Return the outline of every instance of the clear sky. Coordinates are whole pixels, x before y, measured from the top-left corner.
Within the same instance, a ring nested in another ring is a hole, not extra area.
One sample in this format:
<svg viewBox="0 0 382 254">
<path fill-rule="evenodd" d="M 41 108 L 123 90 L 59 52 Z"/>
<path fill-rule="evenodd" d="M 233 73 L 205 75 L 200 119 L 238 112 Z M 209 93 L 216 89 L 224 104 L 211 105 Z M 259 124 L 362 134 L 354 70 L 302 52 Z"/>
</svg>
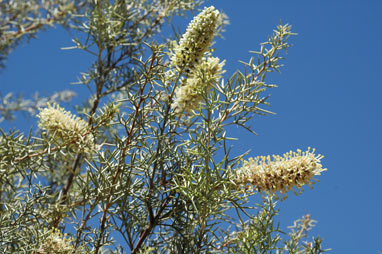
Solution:
<svg viewBox="0 0 382 254">
<path fill-rule="evenodd" d="M 306 1 L 250 1 L 214 0 L 206 3 L 224 11 L 230 18 L 231 25 L 227 26 L 224 40 L 217 39 L 215 55 L 226 60 L 227 76 L 243 66 L 237 60 L 247 61 L 250 57 L 249 50 L 257 50 L 259 46 L 280 22 L 291 24 L 294 32 L 299 34 L 290 40 L 294 45 L 289 51 L 280 74 L 276 73 L 269 75 L 268 82 L 279 84 L 278 88 L 271 90 L 270 110 L 278 114 L 255 118 L 252 125 L 260 135 L 254 136 L 239 129 L 230 135 L 239 137 L 236 148 L 238 153 L 251 149 L 251 156 L 283 153 L 292 149 L 312 147 L 325 156 L 322 162 L 328 170 L 323 174 L 313 190 L 308 189 L 305 193 L 297 197 L 291 194 L 288 199 L 279 204 L 281 224 L 284 228 L 303 215 L 309 213 L 318 223 L 314 232 L 324 238 L 324 247 L 332 248 L 331 253 L 376 253 L 382 250 L 382 211 L 381 188 L 382 170 L 379 160 L 382 152 L 381 85 L 381 65 L 382 49 L 381 45 L 382 35 L 382 1 L 372 0 Z M 92 60 L 85 53 L 78 51 L 63 51 L 59 48 L 72 45 L 70 36 L 60 28 L 39 34 L 39 39 L 18 48 L 10 55 L 7 68 L 0 73 L 0 91 L 3 95 L 11 91 L 28 95 L 36 91 L 48 95 L 55 91 L 71 88 L 79 94 L 74 102 L 79 104 L 87 93 L 86 89 L 70 85 L 81 71 L 86 71 Z M 192 16 L 188 16 L 185 23 L 179 24 L 183 29 Z M 34 118 L 22 124 L 33 125 Z M 0 127 L 8 128 L 9 124 L 1 123 Z"/>
</svg>

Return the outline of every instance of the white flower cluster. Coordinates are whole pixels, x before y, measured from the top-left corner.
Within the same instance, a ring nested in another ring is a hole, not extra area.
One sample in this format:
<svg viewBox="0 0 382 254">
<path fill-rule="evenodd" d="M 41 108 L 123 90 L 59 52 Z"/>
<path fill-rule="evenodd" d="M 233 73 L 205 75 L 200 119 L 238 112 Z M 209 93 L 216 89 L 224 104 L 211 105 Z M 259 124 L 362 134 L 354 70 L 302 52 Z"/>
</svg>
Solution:
<svg viewBox="0 0 382 254">
<path fill-rule="evenodd" d="M 66 254 L 80 253 L 78 252 L 77 252 L 72 244 L 71 239 L 66 234 L 64 235 L 57 229 L 44 229 L 44 231 L 42 232 L 45 239 L 41 242 L 36 250 L 31 253 L 36 254 L 54 254 L 59 253 Z"/>
<path fill-rule="evenodd" d="M 185 33 L 182 37 L 179 43 L 175 48 L 174 53 L 171 59 L 172 66 L 175 72 L 182 72 L 186 76 L 180 80 L 181 85 L 176 88 L 176 97 L 171 105 L 175 113 L 179 116 L 185 112 L 189 113 L 198 108 L 204 96 L 221 77 L 223 72 L 224 61 L 220 62 L 219 58 L 210 56 L 209 50 L 213 39 L 216 34 L 217 28 L 221 19 L 219 12 L 212 6 L 205 9 L 191 21 Z"/>
<path fill-rule="evenodd" d="M 261 156 L 254 158 L 250 158 L 249 161 L 245 161 L 243 167 L 238 170 L 235 177 L 234 182 L 239 185 L 254 185 L 259 192 L 265 192 L 271 194 L 275 194 L 278 192 L 282 195 L 294 187 L 298 188 L 296 193 L 301 193 L 302 189 L 301 188 L 304 184 L 311 186 L 314 182 L 313 176 L 322 174 L 320 172 L 327 170 L 322 168 L 320 161 L 324 156 L 314 154 L 315 150 L 308 149 L 305 153 L 298 149 L 296 153 L 291 151 L 281 156 L 277 155 L 269 156 Z"/>
<path fill-rule="evenodd" d="M 176 97 L 172 105 L 174 109 L 176 114 L 181 114 L 185 112 L 191 113 L 190 112 L 195 109 L 199 106 L 203 98 L 202 94 L 206 94 L 221 77 L 222 73 L 224 72 L 222 69 L 224 65 L 224 61 L 220 63 L 220 59 L 216 57 L 208 57 L 202 59 L 200 64 L 196 68 L 193 72 L 192 76 L 184 80 L 184 84 L 176 89 Z"/>
<path fill-rule="evenodd" d="M 171 59 L 172 65 L 177 71 L 184 70 L 188 72 L 192 71 L 201 59 L 203 57 L 204 53 L 208 51 L 211 44 L 212 40 L 216 34 L 217 29 L 220 19 L 220 15 L 218 10 L 217 10 L 212 6 L 205 9 L 191 21 L 185 33 L 181 38 L 179 44 L 175 47 L 174 51 L 175 51 Z"/>
<path fill-rule="evenodd" d="M 38 126 L 43 130 L 47 131 L 47 133 L 53 136 L 53 140 L 56 145 L 60 146 L 65 147 L 75 152 L 81 152 L 91 154 L 97 149 L 91 129 L 88 123 L 78 117 L 73 115 L 56 104 L 48 104 L 48 107 L 41 109 L 37 117 L 39 118 L 39 122 Z"/>
</svg>

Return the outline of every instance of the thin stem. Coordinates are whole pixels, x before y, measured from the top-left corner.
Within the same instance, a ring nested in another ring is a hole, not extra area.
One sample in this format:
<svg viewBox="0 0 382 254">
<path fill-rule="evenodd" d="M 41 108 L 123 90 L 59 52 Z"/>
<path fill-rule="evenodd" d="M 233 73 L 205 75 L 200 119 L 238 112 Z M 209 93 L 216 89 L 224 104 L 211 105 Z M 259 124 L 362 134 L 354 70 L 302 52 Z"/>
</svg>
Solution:
<svg viewBox="0 0 382 254">
<path fill-rule="evenodd" d="M 104 232 L 107 219 L 107 215 L 108 211 L 111 206 L 111 199 L 114 189 L 115 184 L 121 171 L 123 167 L 126 154 L 132 140 L 133 136 L 133 132 L 135 128 L 137 121 L 139 113 L 144 111 L 144 106 L 143 101 L 145 100 L 143 94 L 144 96 L 144 91 L 147 84 L 149 83 L 148 76 L 146 76 L 145 83 L 141 86 L 140 91 L 140 98 L 138 103 L 136 107 L 135 106 L 135 111 L 132 124 L 127 135 L 128 137 L 125 143 L 125 145 L 119 158 L 118 166 L 112 180 L 112 184 L 106 199 L 106 202 L 101 221 L 100 230 L 100 235 L 97 241 L 95 253 L 98 253 L 101 246 L 101 241 L 103 237 Z M 154 63 L 156 59 L 156 54 L 154 51 L 151 61 L 149 69 L 149 74 L 153 67 Z M 142 103 L 143 105 L 142 109 L 141 107 Z"/>
</svg>

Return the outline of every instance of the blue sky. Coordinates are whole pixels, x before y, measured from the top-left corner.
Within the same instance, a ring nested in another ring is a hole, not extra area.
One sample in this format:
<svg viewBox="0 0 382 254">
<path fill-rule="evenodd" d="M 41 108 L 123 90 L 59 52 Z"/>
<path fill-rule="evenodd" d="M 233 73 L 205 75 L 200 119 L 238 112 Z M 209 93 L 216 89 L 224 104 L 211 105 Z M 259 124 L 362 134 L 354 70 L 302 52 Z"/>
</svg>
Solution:
<svg viewBox="0 0 382 254">
<path fill-rule="evenodd" d="M 290 195 L 288 199 L 279 204 L 281 225 L 285 228 L 302 215 L 309 213 L 318 223 L 314 232 L 324 238 L 324 246 L 334 249 L 331 253 L 376 253 L 381 250 L 382 206 L 380 184 L 382 169 L 379 165 L 382 140 L 381 100 L 380 59 L 382 55 L 381 40 L 382 14 L 382 1 L 307 1 L 241 1 L 216 0 L 206 2 L 222 10 L 230 17 L 231 24 L 227 26 L 224 40 L 217 39 L 215 55 L 226 60 L 227 75 L 242 67 L 238 60 L 249 60 L 249 50 L 257 50 L 259 43 L 263 42 L 280 21 L 291 24 L 294 32 L 299 34 L 290 40 L 294 46 L 289 51 L 280 74 L 276 73 L 269 75 L 268 82 L 279 84 L 278 88 L 271 90 L 270 110 L 278 114 L 255 118 L 252 125 L 260 135 L 254 136 L 240 130 L 230 134 L 240 139 L 235 148 L 238 153 L 251 149 L 251 156 L 283 153 L 292 149 L 312 147 L 325 156 L 322 162 L 328 170 L 323 174 L 313 190 L 307 189 L 303 195 L 298 196 Z M 36 91 L 48 95 L 55 91 L 72 88 L 80 95 L 73 101 L 79 104 L 87 93 L 86 89 L 70 85 L 81 71 L 85 71 L 93 60 L 85 53 L 78 51 L 63 51 L 59 48 L 72 45 L 70 36 L 61 29 L 54 29 L 39 34 L 39 39 L 18 48 L 10 55 L 6 69 L 0 72 L 0 91 L 3 95 L 11 91 L 28 95 Z M 32 125 L 34 120 L 23 120 L 13 124 Z M 192 16 L 188 16 L 185 23 L 179 25 L 184 27 Z M 9 128 L 9 124 L 1 123 L 0 127 Z"/>
</svg>

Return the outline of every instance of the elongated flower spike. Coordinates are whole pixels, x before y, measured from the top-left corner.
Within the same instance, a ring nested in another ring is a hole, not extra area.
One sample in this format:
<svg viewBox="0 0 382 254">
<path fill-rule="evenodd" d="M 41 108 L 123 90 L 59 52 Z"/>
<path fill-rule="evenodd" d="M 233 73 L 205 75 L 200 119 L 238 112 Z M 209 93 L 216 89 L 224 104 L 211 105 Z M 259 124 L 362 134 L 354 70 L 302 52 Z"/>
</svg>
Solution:
<svg viewBox="0 0 382 254">
<path fill-rule="evenodd" d="M 190 73 L 203 57 L 204 53 L 208 51 L 212 41 L 217 32 L 217 28 L 221 18 L 218 10 L 217 10 L 213 6 L 206 8 L 190 22 L 185 33 L 181 38 L 178 44 L 175 46 L 174 53 L 171 59 L 172 65 L 176 70 L 184 70 Z"/>
<path fill-rule="evenodd" d="M 87 154 L 91 154 L 98 149 L 97 145 L 94 142 L 94 137 L 92 133 L 91 129 L 87 122 L 65 110 L 56 104 L 48 104 L 48 107 L 41 109 L 37 116 L 39 119 L 39 128 L 46 131 L 49 135 L 53 136 L 53 141 L 56 145 L 67 148 L 75 152 L 82 152 Z"/>
<path fill-rule="evenodd" d="M 299 194 L 303 191 L 302 186 L 306 185 L 310 186 L 319 180 L 312 178 L 316 175 L 320 175 L 324 170 L 320 161 L 324 157 L 321 155 L 314 155 L 315 150 L 309 148 L 305 153 L 298 149 L 296 153 L 291 151 L 281 156 L 277 155 L 269 156 L 261 156 L 244 161 L 244 165 L 237 171 L 234 181 L 239 186 L 243 186 L 253 185 L 259 192 L 263 192 L 272 195 L 279 195 L 283 200 L 287 197 L 286 193 L 295 187 L 294 193 Z"/>
<path fill-rule="evenodd" d="M 222 69 L 224 65 L 224 61 L 220 62 L 220 59 L 216 57 L 204 57 L 194 70 L 192 76 L 184 80 L 184 84 L 176 89 L 176 97 L 171 107 L 174 108 L 176 114 L 180 115 L 185 112 L 189 113 L 198 108 L 200 104 L 203 99 L 203 94 L 207 93 L 212 87 L 213 87 L 214 83 L 218 82 L 224 72 Z"/>
</svg>

